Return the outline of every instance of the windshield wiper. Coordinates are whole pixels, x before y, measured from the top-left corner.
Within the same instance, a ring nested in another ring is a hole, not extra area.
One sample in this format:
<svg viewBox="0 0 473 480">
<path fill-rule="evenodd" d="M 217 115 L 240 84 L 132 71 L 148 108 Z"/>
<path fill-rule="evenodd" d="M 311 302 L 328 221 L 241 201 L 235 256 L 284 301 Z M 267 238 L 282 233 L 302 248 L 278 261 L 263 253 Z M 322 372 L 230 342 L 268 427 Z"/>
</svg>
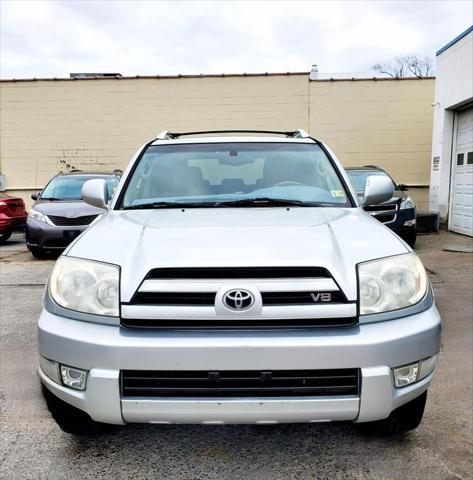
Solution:
<svg viewBox="0 0 473 480">
<path fill-rule="evenodd" d="M 316 204 L 305 202 L 299 200 L 279 198 L 263 197 L 258 197 L 256 198 L 247 198 L 217 202 L 216 206 L 220 207 L 245 206 L 309 206 L 316 206 Z"/>
<path fill-rule="evenodd" d="M 164 201 L 145 203 L 141 203 L 124 207 L 122 210 L 171 208 L 210 208 L 233 207 L 281 206 L 320 206 L 320 203 L 306 202 L 295 200 L 280 198 L 258 197 L 256 198 L 245 198 L 233 200 L 206 202 L 174 202 Z"/>
<path fill-rule="evenodd" d="M 56 201 L 61 201 L 62 199 L 54 197 L 40 197 L 39 200 Z"/>
<path fill-rule="evenodd" d="M 216 206 L 218 204 L 215 202 L 175 202 L 161 201 L 159 202 L 141 203 L 124 207 L 123 206 L 123 210 L 144 209 L 174 208 L 207 208 Z"/>
</svg>

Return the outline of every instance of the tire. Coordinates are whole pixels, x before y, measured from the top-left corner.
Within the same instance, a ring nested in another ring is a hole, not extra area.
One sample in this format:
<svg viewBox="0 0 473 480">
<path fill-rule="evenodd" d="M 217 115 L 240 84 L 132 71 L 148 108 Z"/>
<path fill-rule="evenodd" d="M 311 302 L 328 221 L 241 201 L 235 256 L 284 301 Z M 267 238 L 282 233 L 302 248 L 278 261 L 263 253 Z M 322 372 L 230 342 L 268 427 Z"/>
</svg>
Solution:
<svg viewBox="0 0 473 480">
<path fill-rule="evenodd" d="M 402 234 L 402 237 L 411 248 L 413 248 L 416 242 L 417 233 L 415 229 L 413 229 L 411 230 L 406 232 Z"/>
<path fill-rule="evenodd" d="M 94 421 L 88 414 L 68 404 L 57 397 L 42 384 L 42 393 L 48 408 L 53 418 L 61 429 L 66 433 L 78 436 L 87 437 L 102 435 L 116 430 L 119 426 L 106 424 Z"/>
<path fill-rule="evenodd" d="M 362 423 L 358 425 L 366 434 L 378 436 L 393 436 L 403 434 L 418 427 L 421 422 L 424 412 L 427 396 L 427 390 L 424 393 L 402 406 L 392 412 L 388 418 L 378 421 Z"/>
<path fill-rule="evenodd" d="M 29 248 L 29 249 L 34 258 L 41 259 L 46 259 L 50 258 L 50 254 L 45 250 L 40 248 L 34 247 Z"/>
<path fill-rule="evenodd" d="M 2 244 L 4 243 L 11 237 L 12 233 L 13 232 L 6 232 L 2 234 L 0 234 L 0 244 Z"/>
</svg>

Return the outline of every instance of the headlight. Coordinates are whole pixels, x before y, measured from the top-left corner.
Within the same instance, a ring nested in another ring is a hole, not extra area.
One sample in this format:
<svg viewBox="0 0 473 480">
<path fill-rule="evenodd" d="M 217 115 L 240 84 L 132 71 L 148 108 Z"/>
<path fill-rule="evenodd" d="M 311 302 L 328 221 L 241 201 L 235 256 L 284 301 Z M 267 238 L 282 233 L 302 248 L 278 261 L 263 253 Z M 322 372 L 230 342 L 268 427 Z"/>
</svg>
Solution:
<svg viewBox="0 0 473 480">
<path fill-rule="evenodd" d="M 400 205 L 400 209 L 404 209 L 415 208 L 415 204 L 411 198 L 409 197 L 408 197 L 402 201 Z"/>
<path fill-rule="evenodd" d="M 28 216 L 29 215 L 32 218 L 38 221 L 44 222 L 48 222 L 47 216 L 37 210 L 36 210 L 32 208 L 29 212 Z"/>
<path fill-rule="evenodd" d="M 417 303 L 425 296 L 428 283 L 425 269 L 416 254 L 411 253 L 358 264 L 360 315 L 384 312 L 400 309 Z"/>
<path fill-rule="evenodd" d="M 119 316 L 119 266 L 66 256 L 58 259 L 54 267 L 50 280 L 50 293 L 55 302 L 64 307 L 73 310 L 88 313 L 111 316 Z"/>
</svg>

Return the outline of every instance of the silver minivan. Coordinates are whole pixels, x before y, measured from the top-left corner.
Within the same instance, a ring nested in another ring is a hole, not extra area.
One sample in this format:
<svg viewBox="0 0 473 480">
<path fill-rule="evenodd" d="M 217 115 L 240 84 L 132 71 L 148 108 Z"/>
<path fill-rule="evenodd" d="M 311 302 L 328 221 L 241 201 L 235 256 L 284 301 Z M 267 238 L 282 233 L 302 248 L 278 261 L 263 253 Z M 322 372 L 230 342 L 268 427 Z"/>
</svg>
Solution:
<svg viewBox="0 0 473 480">
<path fill-rule="evenodd" d="M 412 249 L 389 229 L 365 212 L 337 158 L 324 143 L 299 130 L 288 132 L 223 131 L 213 132 L 163 133 L 138 150 L 111 200 L 104 179 L 89 180 L 81 190 L 85 202 L 108 211 L 68 247 L 55 265 L 45 291 L 44 306 L 39 321 L 39 374 L 49 409 L 63 431 L 79 434 L 128 423 L 268 424 L 294 422 L 352 421 L 381 434 L 397 434 L 416 428 L 422 419 L 428 388 L 434 374 L 439 349 L 441 322 L 424 267 Z M 385 176 L 368 177 L 363 198 L 365 204 L 383 203 L 393 195 L 393 183 Z"/>
</svg>

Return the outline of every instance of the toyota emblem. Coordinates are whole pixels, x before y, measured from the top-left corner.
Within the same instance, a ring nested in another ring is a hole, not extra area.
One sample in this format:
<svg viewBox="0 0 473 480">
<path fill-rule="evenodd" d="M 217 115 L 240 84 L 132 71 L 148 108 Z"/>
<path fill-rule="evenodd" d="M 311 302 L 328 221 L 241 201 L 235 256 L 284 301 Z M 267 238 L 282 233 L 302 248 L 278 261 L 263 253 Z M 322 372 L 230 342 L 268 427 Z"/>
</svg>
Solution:
<svg viewBox="0 0 473 480">
<path fill-rule="evenodd" d="M 69 218 L 73 218 L 76 217 L 76 213 L 74 211 L 70 211 L 67 213 L 67 217 Z"/>
<path fill-rule="evenodd" d="M 223 302 L 226 307 L 232 310 L 240 311 L 245 310 L 249 308 L 253 305 L 255 300 L 254 295 L 250 292 L 246 290 L 238 289 L 234 289 L 236 290 L 231 290 L 225 293 L 223 297 Z"/>
</svg>

